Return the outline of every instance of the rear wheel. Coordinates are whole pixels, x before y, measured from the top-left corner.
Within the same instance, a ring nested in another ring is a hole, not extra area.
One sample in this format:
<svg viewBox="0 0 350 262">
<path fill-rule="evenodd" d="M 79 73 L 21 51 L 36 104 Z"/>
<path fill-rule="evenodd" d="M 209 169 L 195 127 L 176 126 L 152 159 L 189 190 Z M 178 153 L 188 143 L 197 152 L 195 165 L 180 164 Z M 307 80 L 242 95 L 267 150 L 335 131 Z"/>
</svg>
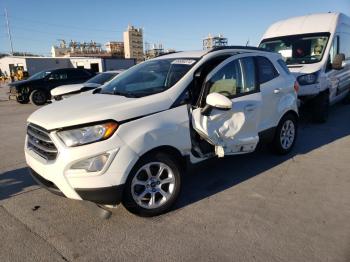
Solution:
<svg viewBox="0 0 350 262">
<path fill-rule="evenodd" d="M 276 130 L 275 136 L 273 141 L 272 144 L 274 151 L 279 154 L 285 154 L 289 153 L 292 149 L 294 147 L 297 136 L 297 131 L 298 125 L 297 118 L 292 114 L 286 114 L 281 120 Z"/>
<path fill-rule="evenodd" d="M 31 103 L 38 106 L 43 105 L 47 102 L 48 97 L 46 93 L 47 92 L 45 92 L 41 90 L 34 90 L 30 95 L 30 99 Z"/>
<path fill-rule="evenodd" d="M 167 212 L 175 202 L 179 194 L 181 185 L 181 167 L 177 160 L 167 154 L 159 152 L 145 157 L 138 162 L 132 170 L 126 182 L 123 200 L 123 205 L 131 212 L 143 216 L 155 216 Z"/>
</svg>

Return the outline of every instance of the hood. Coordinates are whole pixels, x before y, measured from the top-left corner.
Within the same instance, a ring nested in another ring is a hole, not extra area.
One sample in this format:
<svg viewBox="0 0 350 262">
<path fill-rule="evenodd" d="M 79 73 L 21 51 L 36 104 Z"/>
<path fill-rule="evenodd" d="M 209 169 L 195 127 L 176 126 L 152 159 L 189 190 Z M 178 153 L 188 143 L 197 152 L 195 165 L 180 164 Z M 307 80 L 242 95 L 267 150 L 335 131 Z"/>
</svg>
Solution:
<svg viewBox="0 0 350 262">
<path fill-rule="evenodd" d="M 76 92 L 85 87 L 90 88 L 96 88 L 100 86 L 100 84 L 92 83 L 81 83 L 79 84 L 63 85 L 53 89 L 52 91 L 51 89 L 51 94 L 52 96 L 56 96 L 74 92 Z"/>
<path fill-rule="evenodd" d="M 28 121 L 29 122 L 36 124 L 48 130 L 94 122 L 112 119 L 118 121 L 129 119 L 149 114 L 168 109 L 173 102 L 166 96 L 162 94 L 157 94 L 148 96 L 141 98 L 129 98 L 122 96 L 103 94 L 92 94 L 92 92 L 88 92 L 77 96 L 73 96 L 69 99 L 50 104 L 39 109 L 29 116 Z"/>
<path fill-rule="evenodd" d="M 40 81 L 42 81 L 42 79 L 34 80 L 30 80 L 26 79 L 28 80 L 22 80 L 13 82 L 8 84 L 10 87 L 15 86 L 19 86 L 24 85 L 30 83 L 34 83 Z"/>
<path fill-rule="evenodd" d="M 304 64 L 288 65 L 288 67 L 290 71 L 293 75 L 297 76 L 301 75 L 314 73 L 320 70 L 321 70 L 322 66 L 321 63 L 316 63 L 314 64 Z"/>
</svg>

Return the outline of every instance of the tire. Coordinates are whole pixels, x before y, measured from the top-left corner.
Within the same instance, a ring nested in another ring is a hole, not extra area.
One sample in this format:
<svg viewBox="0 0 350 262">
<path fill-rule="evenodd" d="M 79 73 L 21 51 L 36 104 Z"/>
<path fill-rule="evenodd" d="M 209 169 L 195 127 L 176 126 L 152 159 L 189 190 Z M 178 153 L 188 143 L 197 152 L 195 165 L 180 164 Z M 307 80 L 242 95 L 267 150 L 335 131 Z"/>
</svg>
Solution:
<svg viewBox="0 0 350 262">
<path fill-rule="evenodd" d="M 48 97 L 46 93 L 47 92 L 45 92 L 41 90 L 36 90 L 32 91 L 29 98 L 31 103 L 38 106 L 44 105 L 47 101 Z"/>
<path fill-rule="evenodd" d="M 329 96 L 328 92 L 323 92 L 316 97 L 313 102 L 312 111 L 313 120 L 318 123 L 323 123 L 327 122 L 329 114 L 329 109 L 330 105 L 329 100 Z"/>
<path fill-rule="evenodd" d="M 277 154 L 282 155 L 288 154 L 293 148 L 295 144 L 297 138 L 298 130 L 298 121 L 296 116 L 290 113 L 289 113 L 283 117 L 280 121 L 277 127 L 274 138 L 272 144 L 273 151 Z"/>
<path fill-rule="evenodd" d="M 126 182 L 124 189 L 123 198 L 122 202 L 126 209 L 135 214 L 145 217 L 157 216 L 166 212 L 170 209 L 177 199 L 180 192 L 181 185 L 182 169 L 179 162 L 169 155 L 161 152 L 159 152 L 152 155 L 147 155 L 139 160 L 130 173 Z M 164 168 L 163 172 L 159 173 L 160 167 Z M 147 175 L 147 170 L 153 175 Z"/>
</svg>

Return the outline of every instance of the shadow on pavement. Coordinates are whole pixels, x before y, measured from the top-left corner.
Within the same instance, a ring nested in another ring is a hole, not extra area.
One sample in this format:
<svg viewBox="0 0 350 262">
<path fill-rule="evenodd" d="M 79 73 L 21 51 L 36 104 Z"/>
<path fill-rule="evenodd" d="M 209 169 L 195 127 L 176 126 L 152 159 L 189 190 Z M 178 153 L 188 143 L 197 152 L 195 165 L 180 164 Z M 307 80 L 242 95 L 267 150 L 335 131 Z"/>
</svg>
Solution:
<svg viewBox="0 0 350 262">
<path fill-rule="evenodd" d="M 22 193 L 28 191 L 28 189 L 36 184 L 30 175 L 27 168 L 21 168 L 13 170 L 0 174 L 0 200 L 3 200 Z"/>
</svg>

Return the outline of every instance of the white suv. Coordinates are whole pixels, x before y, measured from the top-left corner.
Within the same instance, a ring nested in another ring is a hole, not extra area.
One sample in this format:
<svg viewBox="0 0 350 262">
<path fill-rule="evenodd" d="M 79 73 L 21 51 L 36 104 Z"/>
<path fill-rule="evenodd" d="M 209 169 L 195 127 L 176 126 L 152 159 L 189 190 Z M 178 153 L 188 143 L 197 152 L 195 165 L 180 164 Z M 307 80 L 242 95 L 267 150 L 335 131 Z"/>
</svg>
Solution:
<svg viewBox="0 0 350 262">
<path fill-rule="evenodd" d="M 103 205 L 115 205 L 122 202 L 127 209 L 134 213 L 144 216 L 157 215 L 167 211 L 175 201 L 179 194 L 186 161 L 194 163 L 216 156 L 220 157 L 248 153 L 254 151 L 259 141 L 263 139 L 270 142 L 278 153 L 287 154 L 292 148 L 296 140 L 298 115 L 296 90 L 298 86 L 279 54 L 248 47 L 226 47 L 204 51 L 175 53 L 149 60 L 133 67 L 102 87 L 91 92 L 43 107 L 32 114 L 28 119 L 28 123 L 25 150 L 26 161 L 34 178 L 52 192 L 74 199 L 91 201 Z"/>
</svg>

